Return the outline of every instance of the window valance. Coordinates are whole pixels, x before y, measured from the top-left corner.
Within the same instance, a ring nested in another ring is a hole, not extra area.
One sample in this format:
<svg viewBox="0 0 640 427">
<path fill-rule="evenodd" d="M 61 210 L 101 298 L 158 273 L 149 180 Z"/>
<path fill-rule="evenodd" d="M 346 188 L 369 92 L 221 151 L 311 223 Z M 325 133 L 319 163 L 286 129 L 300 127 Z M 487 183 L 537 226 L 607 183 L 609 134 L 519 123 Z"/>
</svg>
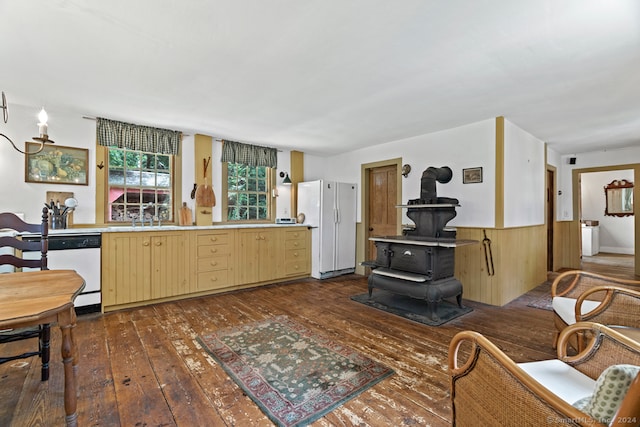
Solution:
<svg viewBox="0 0 640 427">
<path fill-rule="evenodd" d="M 223 141 L 223 147 L 222 151 L 221 162 L 230 162 L 244 164 L 250 166 L 264 166 L 272 168 L 277 168 L 277 149 L 273 148 L 247 144 L 231 141 Z"/>
<path fill-rule="evenodd" d="M 179 151 L 179 145 L 181 138 L 181 132 L 177 131 L 138 125 L 117 121 L 101 118 L 97 118 L 97 136 L 98 144 L 104 146 L 116 146 L 120 148 L 163 154 L 177 155 Z"/>
</svg>

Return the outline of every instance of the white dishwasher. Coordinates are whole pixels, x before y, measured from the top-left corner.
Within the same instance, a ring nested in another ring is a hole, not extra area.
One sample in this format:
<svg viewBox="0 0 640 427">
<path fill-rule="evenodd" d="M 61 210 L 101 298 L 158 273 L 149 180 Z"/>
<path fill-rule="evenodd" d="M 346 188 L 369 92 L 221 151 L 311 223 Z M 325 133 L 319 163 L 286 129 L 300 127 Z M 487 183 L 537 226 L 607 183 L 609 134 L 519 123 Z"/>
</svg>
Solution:
<svg viewBox="0 0 640 427">
<path fill-rule="evenodd" d="M 52 270 L 57 269 L 69 269 L 74 270 L 85 279 L 85 288 L 75 301 L 76 313 L 81 314 L 101 311 L 101 233 L 60 234 L 56 233 L 48 235 L 48 268 Z M 36 259 L 40 257 L 40 252 L 24 253 L 25 258 L 31 258 Z M 24 235 L 22 240 L 40 241 L 38 236 Z"/>
</svg>

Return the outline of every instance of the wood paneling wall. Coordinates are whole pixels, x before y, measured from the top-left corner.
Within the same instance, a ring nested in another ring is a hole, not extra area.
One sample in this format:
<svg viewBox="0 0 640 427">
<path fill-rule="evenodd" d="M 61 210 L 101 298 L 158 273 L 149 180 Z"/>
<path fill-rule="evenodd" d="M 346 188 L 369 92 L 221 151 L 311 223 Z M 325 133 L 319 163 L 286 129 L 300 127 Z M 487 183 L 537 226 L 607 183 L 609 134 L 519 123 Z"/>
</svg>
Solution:
<svg viewBox="0 0 640 427">
<path fill-rule="evenodd" d="M 469 300 L 501 306 L 532 289 L 546 280 L 546 229 L 545 225 L 503 229 L 485 229 L 457 227 L 457 239 L 467 239 L 478 240 L 477 244 L 459 247 L 455 249 L 455 277 L 462 282 L 464 291 L 463 297 Z M 490 276 L 487 268 L 485 255 L 484 232 L 489 240 L 492 254 L 494 274 Z"/>
</svg>

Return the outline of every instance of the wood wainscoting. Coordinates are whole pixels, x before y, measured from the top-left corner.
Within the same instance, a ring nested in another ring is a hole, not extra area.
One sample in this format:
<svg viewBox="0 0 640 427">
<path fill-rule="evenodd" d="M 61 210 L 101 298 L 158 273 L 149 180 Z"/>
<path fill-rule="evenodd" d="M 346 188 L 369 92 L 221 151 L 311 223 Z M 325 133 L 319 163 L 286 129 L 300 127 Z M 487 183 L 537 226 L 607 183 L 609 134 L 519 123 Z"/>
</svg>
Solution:
<svg viewBox="0 0 640 427">
<path fill-rule="evenodd" d="M 464 289 L 463 298 L 470 300 L 500 306 L 504 305 L 547 280 L 546 257 L 546 225 L 502 229 L 486 229 L 457 227 L 457 239 L 468 239 L 477 240 L 479 244 L 457 247 L 455 254 L 455 277 L 462 282 Z M 489 276 L 485 255 L 484 231 L 490 243 L 494 274 Z"/>
</svg>

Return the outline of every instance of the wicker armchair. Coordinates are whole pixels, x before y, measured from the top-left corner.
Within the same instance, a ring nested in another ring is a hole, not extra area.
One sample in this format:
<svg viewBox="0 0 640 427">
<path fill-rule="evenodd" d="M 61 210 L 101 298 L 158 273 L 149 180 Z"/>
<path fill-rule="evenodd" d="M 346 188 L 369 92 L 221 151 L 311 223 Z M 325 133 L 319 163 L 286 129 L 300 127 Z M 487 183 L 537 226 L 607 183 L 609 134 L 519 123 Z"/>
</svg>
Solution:
<svg viewBox="0 0 640 427">
<path fill-rule="evenodd" d="M 636 328 L 640 328 L 640 281 L 626 280 L 578 270 L 563 272 L 554 280 L 551 291 L 556 331 L 552 347 L 556 348 L 559 333 L 569 325 L 582 321 L 596 322 L 606 325 Z M 582 345 L 582 337 L 578 335 L 572 339 L 571 345 L 576 349 L 580 349 Z"/>
<path fill-rule="evenodd" d="M 560 334 L 557 359 L 552 360 L 517 364 L 481 334 L 470 331 L 459 332 L 453 339 L 449 348 L 449 369 L 451 380 L 452 421 L 454 426 L 540 426 L 557 424 L 579 426 L 605 426 L 601 422 L 573 406 L 577 394 L 579 399 L 594 393 L 593 385 L 603 371 L 612 365 L 623 364 L 640 366 L 640 344 L 605 326 L 589 322 L 581 322 L 567 328 Z M 637 425 L 640 421 L 640 373 L 632 381 L 620 407 L 609 425 Z M 572 334 L 587 332 L 590 338 L 584 351 L 575 356 L 567 355 L 568 341 Z"/>
</svg>

